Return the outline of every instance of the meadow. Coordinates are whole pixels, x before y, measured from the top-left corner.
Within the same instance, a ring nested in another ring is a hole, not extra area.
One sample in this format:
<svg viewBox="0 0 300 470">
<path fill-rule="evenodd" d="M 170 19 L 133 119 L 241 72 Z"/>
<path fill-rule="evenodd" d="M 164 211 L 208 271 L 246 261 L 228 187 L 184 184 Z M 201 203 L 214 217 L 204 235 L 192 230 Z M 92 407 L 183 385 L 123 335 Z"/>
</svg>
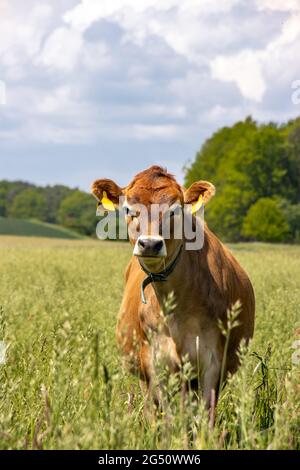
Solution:
<svg viewBox="0 0 300 470">
<path fill-rule="evenodd" d="M 261 244 L 231 244 L 231 249 L 249 274 L 255 289 L 257 306 L 255 335 L 249 349 L 241 353 L 242 366 L 237 374 L 231 378 L 221 394 L 218 406 L 215 429 L 211 430 L 203 406 L 188 395 L 183 399 L 180 393 L 172 393 L 176 388 L 176 377 L 166 385 L 164 411 L 147 417 L 144 412 L 145 403 L 137 379 L 128 373 L 117 350 L 114 334 L 116 320 L 124 283 L 124 271 L 131 254 L 131 247 L 127 243 L 0 236 L 0 338 L 7 346 L 5 363 L 0 364 L 0 449 L 7 449 L 245 449 L 300 449 L 300 365 L 297 359 L 297 342 L 300 338 L 300 246 Z M 189 364 L 184 364 L 182 374 L 188 375 Z"/>
</svg>

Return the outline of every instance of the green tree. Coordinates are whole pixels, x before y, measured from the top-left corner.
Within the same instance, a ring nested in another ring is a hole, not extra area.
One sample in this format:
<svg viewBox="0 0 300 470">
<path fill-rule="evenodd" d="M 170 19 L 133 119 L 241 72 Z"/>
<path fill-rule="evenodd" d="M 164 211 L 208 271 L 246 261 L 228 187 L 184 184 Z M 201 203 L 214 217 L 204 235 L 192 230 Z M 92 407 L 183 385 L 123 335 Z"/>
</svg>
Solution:
<svg viewBox="0 0 300 470">
<path fill-rule="evenodd" d="M 283 213 L 278 206 L 278 202 L 276 200 L 269 198 L 261 198 L 254 204 L 250 208 L 243 222 L 242 232 L 245 237 L 251 240 L 274 242 L 279 242 L 285 240 L 290 232 L 290 228 L 285 218 Z"/>
<path fill-rule="evenodd" d="M 9 209 L 9 215 L 13 217 L 24 219 L 37 219 L 43 221 L 45 221 L 47 217 L 47 210 L 46 201 L 44 195 L 36 188 L 29 188 L 20 192 L 15 196 Z"/>
<path fill-rule="evenodd" d="M 53 186 L 46 186 L 43 190 L 46 199 L 47 209 L 47 222 L 52 223 L 58 223 L 58 211 L 61 204 L 64 199 L 71 194 L 73 190 L 63 185 L 57 185 Z"/>
<path fill-rule="evenodd" d="M 12 182 L 5 180 L 0 180 L 0 216 L 7 216 L 10 212 L 10 208 L 12 204 L 14 197 L 21 192 L 29 188 L 34 186 L 28 183 L 20 181 L 16 181 Z"/>
<path fill-rule="evenodd" d="M 249 117 L 245 121 L 239 122 L 230 128 L 226 127 L 220 130 L 207 140 L 197 154 L 194 162 L 186 171 L 185 182 L 187 186 L 200 179 L 210 180 L 217 188 L 216 196 L 209 205 L 206 216 L 207 221 L 212 230 L 226 240 L 235 241 L 242 239 L 243 221 L 251 206 L 261 198 L 285 198 L 290 201 L 295 201 L 297 196 L 297 178 L 295 174 L 295 159 L 292 155 L 291 145 L 287 140 L 288 131 L 272 123 L 265 125 L 259 125 Z"/>
<path fill-rule="evenodd" d="M 6 217 L 7 205 L 7 192 L 4 187 L 0 187 L 0 216 L 4 217 L 5 215 Z"/>
<path fill-rule="evenodd" d="M 58 220 L 60 224 L 66 227 L 77 231 L 83 234 L 90 235 L 95 233 L 95 231 L 97 220 L 95 216 L 96 211 L 94 198 L 90 195 L 80 190 L 75 190 L 62 201 L 58 213 Z"/>
<path fill-rule="evenodd" d="M 294 203 L 300 203 L 300 118 L 290 121 L 286 125 L 282 127 L 281 131 L 287 143 L 287 147 L 289 155 L 291 166 L 291 174 L 290 176 L 293 180 L 296 191 L 295 192 L 295 196 L 293 200 Z"/>
<path fill-rule="evenodd" d="M 300 204 L 292 204 L 288 201 L 283 199 L 279 201 L 279 206 L 290 228 L 290 233 L 289 240 L 292 241 L 300 242 Z"/>
</svg>

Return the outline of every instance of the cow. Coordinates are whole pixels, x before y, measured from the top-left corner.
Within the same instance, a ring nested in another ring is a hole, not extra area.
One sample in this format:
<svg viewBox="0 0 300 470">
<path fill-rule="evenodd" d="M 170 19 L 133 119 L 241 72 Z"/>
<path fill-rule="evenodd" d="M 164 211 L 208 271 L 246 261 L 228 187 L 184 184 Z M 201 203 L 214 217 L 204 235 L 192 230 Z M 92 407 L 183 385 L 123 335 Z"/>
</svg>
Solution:
<svg viewBox="0 0 300 470">
<path fill-rule="evenodd" d="M 159 389 L 156 378 L 155 358 L 158 352 L 171 373 L 179 371 L 184 358 L 188 358 L 195 373 L 196 386 L 200 388 L 207 408 L 214 406 L 220 388 L 221 372 L 224 354 L 225 340 L 220 324 L 226 325 L 228 312 L 239 300 L 240 308 L 238 319 L 239 323 L 231 332 L 227 351 L 225 376 L 236 371 L 239 365 L 239 346 L 243 338 L 247 345 L 253 335 L 254 327 L 255 303 L 254 291 L 248 276 L 229 250 L 209 229 L 205 222 L 203 226 L 203 242 L 201 248 L 187 249 L 184 237 L 174 237 L 175 223 L 181 223 L 185 211 L 201 202 L 205 206 L 215 194 L 215 187 L 207 181 L 197 181 L 187 189 L 178 184 L 175 178 L 160 166 L 153 166 L 136 175 L 127 187 L 122 188 L 110 179 L 97 179 L 92 185 L 92 193 L 104 208 L 118 207 L 120 198 L 124 201 L 122 208 L 125 212 L 130 241 L 133 247 L 133 255 L 125 273 L 125 288 L 117 322 L 116 335 L 118 344 L 133 371 L 137 372 L 156 402 L 160 401 Z M 162 225 L 166 213 L 170 218 L 170 238 L 162 237 Z M 145 207 L 148 224 L 143 224 L 135 209 L 136 205 Z M 149 215 L 153 205 L 164 208 L 153 222 Z M 171 316 L 166 311 L 167 298 L 173 296 Z M 198 214 L 192 214 L 188 211 L 195 229 Z"/>
</svg>

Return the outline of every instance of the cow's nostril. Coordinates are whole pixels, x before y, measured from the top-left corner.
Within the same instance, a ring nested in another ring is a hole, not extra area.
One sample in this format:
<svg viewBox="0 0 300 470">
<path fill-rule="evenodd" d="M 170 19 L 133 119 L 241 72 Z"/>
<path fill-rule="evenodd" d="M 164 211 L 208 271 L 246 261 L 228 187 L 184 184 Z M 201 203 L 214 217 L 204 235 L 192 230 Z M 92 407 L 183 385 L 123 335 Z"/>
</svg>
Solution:
<svg viewBox="0 0 300 470">
<path fill-rule="evenodd" d="M 140 240 L 139 238 L 138 243 L 143 249 L 145 246 L 145 242 L 141 239 Z"/>
<path fill-rule="evenodd" d="M 163 246 L 163 242 L 161 241 L 157 241 L 155 244 L 155 251 L 156 249 L 158 253 L 162 248 Z"/>
<path fill-rule="evenodd" d="M 159 254 L 159 253 L 162 249 L 164 244 L 163 240 L 158 240 L 150 237 L 148 238 L 140 238 L 138 241 L 138 246 L 145 257 L 146 256 L 155 256 Z"/>
</svg>

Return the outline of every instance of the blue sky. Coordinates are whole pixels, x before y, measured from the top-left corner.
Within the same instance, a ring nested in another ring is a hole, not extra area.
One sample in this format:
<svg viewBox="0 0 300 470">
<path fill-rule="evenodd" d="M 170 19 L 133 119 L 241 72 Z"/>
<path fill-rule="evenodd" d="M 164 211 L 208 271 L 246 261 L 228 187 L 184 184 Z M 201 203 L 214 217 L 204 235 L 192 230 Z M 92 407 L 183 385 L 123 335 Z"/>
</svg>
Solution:
<svg viewBox="0 0 300 470">
<path fill-rule="evenodd" d="M 284 121 L 300 114 L 300 106 L 292 103 L 292 82 L 300 79 L 300 0 L 25 0 L 0 0 L 0 80 L 5 83 L 6 103 L 0 105 L 0 178 L 21 179 L 41 184 L 63 183 L 88 190 L 92 179 L 109 176 L 122 185 L 127 184 L 134 174 L 150 165 L 159 163 L 167 167 L 182 182 L 184 165 L 194 157 L 204 140 L 220 127 L 234 123 L 250 114 L 259 121 Z"/>
</svg>

